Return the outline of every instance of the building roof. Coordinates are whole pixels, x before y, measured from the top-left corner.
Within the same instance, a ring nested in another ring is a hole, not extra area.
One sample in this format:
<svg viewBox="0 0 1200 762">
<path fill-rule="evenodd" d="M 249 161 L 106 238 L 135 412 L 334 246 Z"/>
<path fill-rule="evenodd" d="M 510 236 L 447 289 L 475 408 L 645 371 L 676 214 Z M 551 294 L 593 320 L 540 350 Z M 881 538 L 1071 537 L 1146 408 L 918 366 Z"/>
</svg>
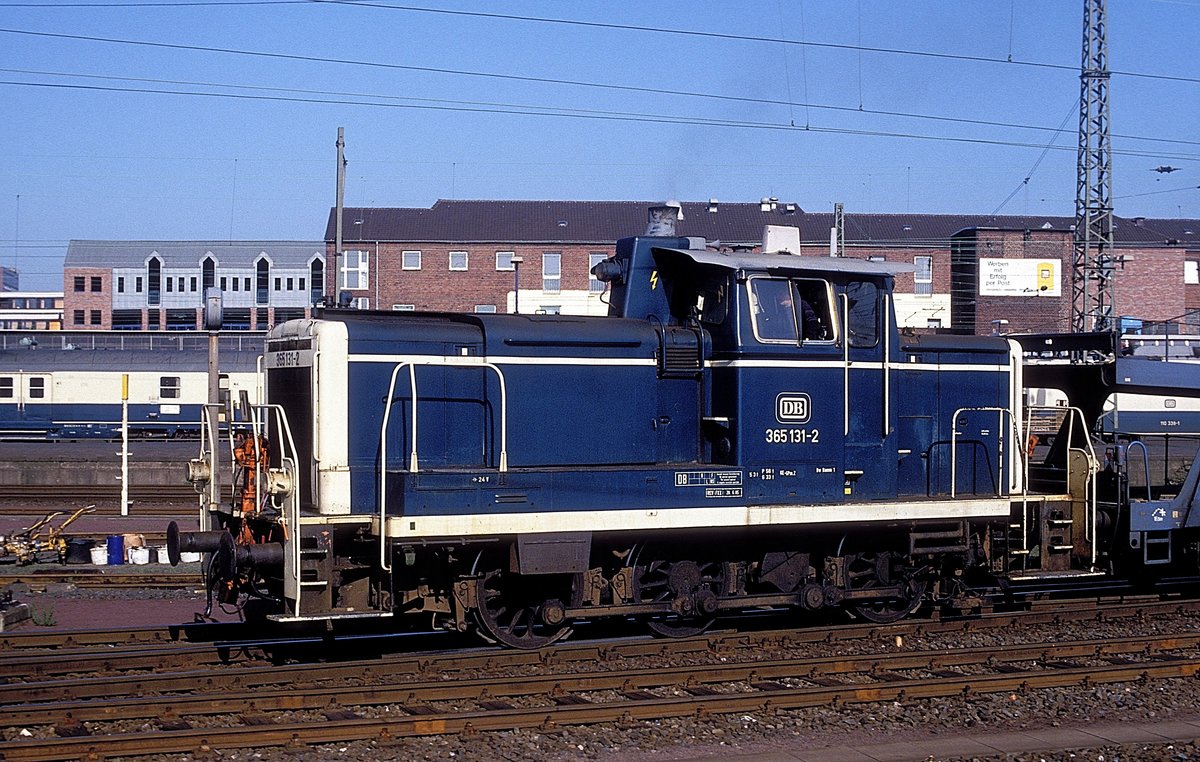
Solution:
<svg viewBox="0 0 1200 762">
<path fill-rule="evenodd" d="M 158 254 L 166 268 L 196 267 L 206 254 L 211 253 L 224 266 L 251 266 L 260 254 L 265 252 L 276 265 L 304 265 L 314 255 L 324 256 L 325 244 L 319 241 L 130 241 L 70 240 L 63 268 L 82 268 L 93 267 L 112 268 L 143 267 L 151 254 Z"/>
<path fill-rule="evenodd" d="M 343 213 L 343 237 L 345 241 L 415 243 L 551 243 L 610 244 L 620 238 L 644 232 L 648 208 L 662 202 L 618 201 L 439 200 L 430 208 L 344 208 Z M 945 246 L 953 234 L 972 228 L 1071 231 L 1074 217 L 1007 215 L 869 214 L 845 214 L 846 242 L 851 245 Z M 678 234 L 738 245 L 760 244 L 765 224 L 799 226 L 804 243 L 817 244 L 828 241 L 833 213 L 807 213 L 794 204 L 776 202 L 765 212 L 760 203 L 717 203 L 701 202 L 682 202 L 683 215 Z M 1200 219 L 1116 218 L 1113 234 L 1118 245 L 1155 246 L 1200 246 Z M 330 210 L 325 235 L 326 242 L 334 241 L 336 208 Z"/>
</svg>

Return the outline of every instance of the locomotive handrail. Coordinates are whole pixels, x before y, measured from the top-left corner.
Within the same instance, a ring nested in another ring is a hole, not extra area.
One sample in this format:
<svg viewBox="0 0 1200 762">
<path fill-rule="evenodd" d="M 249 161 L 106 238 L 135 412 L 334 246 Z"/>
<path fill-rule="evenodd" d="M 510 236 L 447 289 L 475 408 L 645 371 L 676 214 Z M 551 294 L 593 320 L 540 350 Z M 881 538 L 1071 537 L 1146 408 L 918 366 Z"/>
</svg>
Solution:
<svg viewBox="0 0 1200 762">
<path fill-rule="evenodd" d="M 1068 433 L 1066 451 L 1067 455 L 1066 460 L 1067 492 L 1070 493 L 1071 462 L 1070 455 L 1071 451 L 1080 452 L 1088 461 L 1088 471 L 1084 494 L 1086 501 L 1090 493 L 1089 509 L 1085 516 L 1085 536 L 1092 548 L 1092 564 L 1096 562 L 1097 554 L 1095 535 L 1098 508 L 1094 478 L 1099 469 L 1098 461 L 1090 438 L 1087 434 L 1087 426 L 1081 408 L 1071 406 L 1067 408 Z M 1088 449 L 1071 447 L 1074 437 L 1074 428 L 1077 417 L 1085 433 L 1085 442 Z"/>
<path fill-rule="evenodd" d="M 411 406 L 411 448 L 409 454 L 409 471 L 414 474 L 419 472 L 417 449 L 417 408 L 418 396 L 416 378 L 417 365 L 489 369 L 495 372 L 499 383 L 501 411 L 500 446 L 498 468 L 500 472 L 508 472 L 507 451 L 507 393 L 503 371 L 496 365 L 478 358 L 465 358 L 443 357 L 436 360 L 408 360 L 395 364 L 391 374 L 380 434 L 381 462 L 378 500 L 380 509 L 380 566 L 385 571 L 392 571 L 386 556 L 387 499 L 386 484 L 387 462 L 387 430 L 394 397 L 397 377 L 402 369 L 408 368 L 412 401 Z"/>
<path fill-rule="evenodd" d="M 285 502 L 283 523 L 289 556 L 286 560 L 296 586 L 294 599 L 293 616 L 300 616 L 301 595 L 299 588 L 301 577 L 300 531 L 301 481 L 298 477 L 298 464 L 297 451 L 286 413 L 280 404 L 258 404 L 251 409 L 251 424 L 255 448 L 255 458 L 259 456 L 259 437 L 267 423 L 263 421 L 263 414 L 274 413 L 280 433 L 279 449 L 280 465 L 291 474 L 291 492 Z M 258 490 L 259 483 L 264 475 L 260 471 L 255 486 L 256 506 L 260 505 Z"/>
<path fill-rule="evenodd" d="M 1127 453 L 1132 454 L 1132 449 L 1136 446 L 1141 449 L 1143 463 L 1145 474 L 1145 483 L 1148 501 L 1153 499 L 1152 495 L 1149 463 L 1148 450 L 1144 442 L 1140 440 L 1134 440 L 1128 446 Z M 1126 501 L 1130 499 L 1129 491 L 1130 487 L 1127 476 L 1126 478 Z M 1125 461 L 1128 462 L 1128 454 Z"/>
<path fill-rule="evenodd" d="M 883 293 L 884 348 L 882 364 L 883 384 L 883 393 L 882 406 L 883 410 L 882 429 L 882 438 L 886 439 L 889 434 L 890 396 L 890 356 L 891 322 L 892 314 L 890 293 Z"/>
<path fill-rule="evenodd" d="M 849 437 L 850 425 L 850 382 L 849 335 L 849 306 L 847 294 L 843 292 L 839 294 L 841 304 L 843 359 L 843 411 L 844 425 L 843 436 Z"/>
<path fill-rule="evenodd" d="M 957 471 L 957 452 L 958 420 L 960 415 L 966 412 L 996 412 L 1000 414 L 1002 431 L 1006 419 L 1009 431 L 1018 442 L 1020 435 L 1019 423 L 1014 413 L 1009 407 L 970 407 L 958 408 L 952 417 L 951 450 L 950 498 L 956 497 Z M 1006 434 L 1002 434 L 998 437 L 997 452 L 997 464 L 996 497 L 1002 497 L 1006 492 L 1011 495 L 1012 468 L 1006 468 L 1004 445 Z"/>
</svg>

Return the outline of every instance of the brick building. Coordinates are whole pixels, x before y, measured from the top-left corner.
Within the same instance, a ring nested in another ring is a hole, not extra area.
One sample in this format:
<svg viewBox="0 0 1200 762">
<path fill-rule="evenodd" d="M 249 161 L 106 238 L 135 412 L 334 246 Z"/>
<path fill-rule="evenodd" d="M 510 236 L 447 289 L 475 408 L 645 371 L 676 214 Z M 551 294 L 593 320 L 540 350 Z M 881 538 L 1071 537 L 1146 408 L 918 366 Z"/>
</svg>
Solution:
<svg viewBox="0 0 1200 762">
<path fill-rule="evenodd" d="M 261 330 L 284 320 L 309 316 L 313 305 L 324 297 L 325 263 L 324 245 L 319 242 L 287 241 L 180 242 L 168 241 L 107 241 L 71 240 L 64 264 L 63 317 L 66 328 L 105 330 L 194 330 L 202 326 L 202 305 L 205 288 L 216 287 L 222 289 L 226 330 Z"/>
<path fill-rule="evenodd" d="M 589 278 L 592 263 L 613 253 L 616 239 L 643 232 L 650 202 L 439 201 L 429 208 L 349 208 L 343 210 L 343 259 L 327 271 L 327 291 L 342 293 L 362 307 L 398 310 L 563 312 L 600 315 L 606 311 L 601 284 Z M 911 264 L 916 271 L 897 276 L 895 307 L 900 326 L 918 328 L 941 327 L 988 334 L 996 321 L 1007 320 L 1004 330 L 1062 331 L 1070 329 L 1073 217 L 850 213 L 845 216 L 845 255 Z M 1114 229 L 1119 266 L 1116 284 L 1116 313 L 1152 322 L 1181 320 L 1196 325 L 1200 298 L 1200 220 L 1120 218 Z M 722 248 L 760 249 L 765 225 L 798 226 L 804 255 L 828 255 L 833 214 L 812 213 L 772 199 L 757 203 L 684 202 L 679 235 L 702 237 Z M 1016 279 L 1010 288 L 980 287 L 980 263 Z M 335 211 L 331 210 L 326 229 L 326 257 L 334 262 Z M 1055 263 L 1041 272 L 1054 283 L 1038 285 L 1037 263 Z"/>
</svg>

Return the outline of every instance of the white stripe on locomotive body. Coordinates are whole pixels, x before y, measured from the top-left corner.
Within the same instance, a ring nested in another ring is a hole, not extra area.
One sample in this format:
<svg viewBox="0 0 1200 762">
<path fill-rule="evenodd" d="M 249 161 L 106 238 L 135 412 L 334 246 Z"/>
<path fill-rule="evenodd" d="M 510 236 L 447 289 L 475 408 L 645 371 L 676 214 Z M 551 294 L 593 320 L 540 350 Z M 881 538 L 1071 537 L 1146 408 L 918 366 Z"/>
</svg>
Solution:
<svg viewBox="0 0 1200 762">
<path fill-rule="evenodd" d="M 562 366 L 656 367 L 658 361 L 654 358 L 638 359 L 634 358 L 572 357 L 526 357 L 503 355 L 474 355 L 446 357 L 428 354 L 354 354 L 347 357 L 349 362 L 397 364 L 401 363 L 442 364 L 474 364 Z M 719 368 L 790 369 L 801 370 L 824 369 L 842 369 L 848 364 L 841 360 L 792 360 L 778 359 L 744 360 L 719 360 L 706 362 L 706 367 Z M 1009 364 L 974 364 L 888 363 L 886 367 L 889 371 L 962 372 L 983 372 L 1010 373 Z M 883 370 L 885 366 L 883 362 L 852 361 L 848 362 L 852 369 Z"/>
<path fill-rule="evenodd" d="M 484 513 L 449 515 L 394 516 L 388 518 L 387 535 L 393 539 L 489 536 L 538 532 L 605 531 L 625 531 L 813 525 L 843 523 L 850 519 L 856 522 L 877 522 L 988 519 L 1004 518 L 1010 514 L 1009 498 L 986 498 L 901 502 L 839 503 L 796 505 L 778 504 L 755 506 L 698 507 L 631 510 L 606 510 L 512 513 Z"/>
</svg>

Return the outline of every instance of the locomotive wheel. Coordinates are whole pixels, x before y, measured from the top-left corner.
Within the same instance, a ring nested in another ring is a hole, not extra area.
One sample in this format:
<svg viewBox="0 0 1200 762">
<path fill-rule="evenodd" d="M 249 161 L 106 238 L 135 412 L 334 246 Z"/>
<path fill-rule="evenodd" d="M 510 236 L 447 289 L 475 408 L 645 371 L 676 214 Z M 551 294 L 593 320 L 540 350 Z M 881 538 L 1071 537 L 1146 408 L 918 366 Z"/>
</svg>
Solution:
<svg viewBox="0 0 1200 762">
<path fill-rule="evenodd" d="M 482 636 L 489 641 L 520 649 L 537 649 L 555 642 L 569 635 L 573 629 L 557 615 L 563 609 L 560 599 L 551 597 L 554 577 L 541 575 L 528 577 L 506 571 L 507 553 L 484 551 L 476 558 L 473 574 L 478 576 L 477 586 L 478 606 L 472 613 Z"/>
<path fill-rule="evenodd" d="M 903 595 L 899 598 L 880 601 L 850 604 L 849 609 L 867 621 L 883 624 L 895 622 L 909 615 L 920 606 L 928 587 L 927 581 L 914 579 L 904 556 L 893 555 L 887 559 L 882 559 L 892 564 L 892 577 L 904 584 Z M 882 586 L 878 573 L 880 556 L 871 552 L 857 555 L 847 568 L 848 585 L 853 591 Z"/>
<path fill-rule="evenodd" d="M 689 637 L 705 632 L 715 621 L 714 611 L 718 593 L 723 589 L 724 581 L 721 563 L 712 562 L 698 562 L 686 559 L 669 559 L 655 558 L 654 548 L 640 547 L 635 564 L 644 564 L 644 570 L 639 578 L 640 602 L 673 602 L 679 609 L 669 616 L 648 620 L 648 628 L 658 636 L 675 638 Z"/>
</svg>

